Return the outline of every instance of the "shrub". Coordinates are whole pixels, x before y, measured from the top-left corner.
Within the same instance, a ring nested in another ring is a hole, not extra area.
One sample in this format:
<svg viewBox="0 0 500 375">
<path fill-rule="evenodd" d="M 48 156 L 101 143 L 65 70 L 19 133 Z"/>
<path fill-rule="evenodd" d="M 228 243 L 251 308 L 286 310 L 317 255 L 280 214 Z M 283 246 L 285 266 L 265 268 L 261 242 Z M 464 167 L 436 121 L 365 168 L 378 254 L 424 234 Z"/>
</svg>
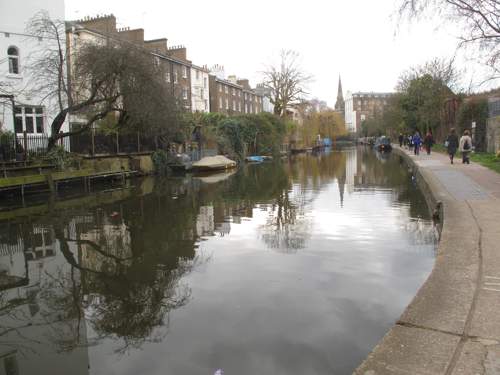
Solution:
<svg viewBox="0 0 500 375">
<path fill-rule="evenodd" d="M 15 138 L 15 134 L 13 132 L 9 131 L 1 132 L 0 130 L 0 159 L 7 160 L 15 158 L 15 154 L 14 143 L 16 142 Z"/>
<path fill-rule="evenodd" d="M 64 147 L 60 145 L 55 145 L 47 154 L 46 159 L 51 163 L 56 165 L 59 170 L 78 169 L 80 165 L 80 159 L 75 155 L 65 151 Z"/>
<path fill-rule="evenodd" d="M 163 150 L 156 150 L 151 156 L 152 161 L 153 163 L 155 174 L 162 175 L 166 175 L 168 171 L 168 153 Z"/>
</svg>

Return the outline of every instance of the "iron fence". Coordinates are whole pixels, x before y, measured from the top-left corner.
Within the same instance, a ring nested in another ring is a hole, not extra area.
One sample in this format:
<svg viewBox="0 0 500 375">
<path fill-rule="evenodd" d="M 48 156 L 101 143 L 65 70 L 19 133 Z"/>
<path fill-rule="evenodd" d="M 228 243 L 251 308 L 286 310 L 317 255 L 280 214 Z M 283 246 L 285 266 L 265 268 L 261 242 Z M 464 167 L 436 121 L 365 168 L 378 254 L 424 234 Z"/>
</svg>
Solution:
<svg viewBox="0 0 500 375">
<path fill-rule="evenodd" d="M 70 143 L 71 151 L 79 154 L 92 155 L 114 154 L 125 153 L 151 152 L 161 148 L 166 148 L 159 139 L 153 136 L 147 136 L 138 132 L 132 133 L 107 134 L 94 131 L 76 134 L 71 136 Z"/>
<path fill-rule="evenodd" d="M 43 157 L 47 155 L 47 150 L 49 138 L 47 134 L 29 134 L 26 133 L 22 134 L 16 134 L 16 136 L 2 139 L 0 143 L 0 161 L 6 162 L 13 161 L 24 161 L 34 157 Z M 56 143 L 68 151 L 70 150 L 70 140 L 66 138 L 61 139 Z"/>
<path fill-rule="evenodd" d="M 83 132 L 72 136 L 61 138 L 56 143 L 61 146 L 67 151 L 85 155 L 102 155 L 125 154 L 144 152 L 152 152 L 159 149 L 169 150 L 175 153 L 177 150 L 172 148 L 159 137 L 151 135 L 145 135 L 138 132 L 134 133 L 116 134 L 106 134 L 99 132 Z M 47 150 L 49 139 L 48 134 L 19 134 L 8 139 L 2 139 L 0 143 L 0 162 L 25 161 L 33 157 L 43 157 L 47 155 Z M 213 156 L 217 154 L 217 150 L 213 149 L 205 149 L 189 148 L 182 151 L 190 157 L 192 161 L 196 161 L 206 156 Z"/>
</svg>

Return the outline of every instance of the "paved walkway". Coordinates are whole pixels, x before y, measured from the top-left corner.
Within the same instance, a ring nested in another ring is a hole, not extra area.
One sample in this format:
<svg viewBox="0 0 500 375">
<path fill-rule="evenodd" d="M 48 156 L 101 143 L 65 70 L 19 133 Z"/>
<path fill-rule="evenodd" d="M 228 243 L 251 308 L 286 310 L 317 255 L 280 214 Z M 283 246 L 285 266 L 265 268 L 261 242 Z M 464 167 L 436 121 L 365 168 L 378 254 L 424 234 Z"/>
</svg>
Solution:
<svg viewBox="0 0 500 375">
<path fill-rule="evenodd" d="M 398 374 L 489 375 L 500 375 L 500 175 L 478 164 L 462 165 L 460 157 L 452 166 L 447 156 L 440 154 L 414 156 L 405 150 L 395 149 L 395 152 L 403 152 L 417 168 L 418 177 L 434 202 L 442 202 L 444 221 L 434 269 L 426 282 L 398 321 L 355 373 L 359 375 Z"/>
</svg>

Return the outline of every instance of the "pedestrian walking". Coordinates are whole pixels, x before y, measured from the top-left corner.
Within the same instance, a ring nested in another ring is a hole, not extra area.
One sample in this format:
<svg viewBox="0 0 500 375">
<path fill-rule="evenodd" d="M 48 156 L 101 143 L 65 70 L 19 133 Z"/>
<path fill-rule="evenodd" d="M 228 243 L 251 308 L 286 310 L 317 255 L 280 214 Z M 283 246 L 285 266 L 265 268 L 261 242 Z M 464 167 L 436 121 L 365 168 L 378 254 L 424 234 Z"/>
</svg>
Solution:
<svg viewBox="0 0 500 375">
<path fill-rule="evenodd" d="M 459 149 L 462 154 L 462 163 L 465 164 L 470 164 L 470 153 L 472 150 L 472 140 L 470 136 L 470 132 L 467 130 L 465 130 L 462 137 L 460 139 L 459 145 Z"/>
<path fill-rule="evenodd" d="M 421 145 L 422 141 L 420 134 L 418 131 L 416 131 L 412 138 L 412 141 L 414 149 L 414 153 L 415 155 L 419 155 Z"/>
<path fill-rule="evenodd" d="M 454 128 L 451 128 L 448 136 L 445 142 L 445 146 L 447 149 L 448 154 L 450 158 L 451 164 L 453 164 L 455 155 L 459 145 L 459 141 Z"/>
<path fill-rule="evenodd" d="M 431 149 L 434 143 L 434 141 L 433 136 L 431 131 L 428 131 L 424 139 L 424 145 L 426 149 L 428 155 L 432 154 L 431 153 Z"/>
<path fill-rule="evenodd" d="M 401 132 L 399 135 L 399 144 L 401 149 L 403 146 L 404 140 L 405 138 L 403 134 Z"/>
<path fill-rule="evenodd" d="M 412 138 L 413 138 L 411 134 L 409 134 L 407 140 L 407 145 L 409 150 L 411 150 L 413 147 L 413 143 Z"/>
</svg>

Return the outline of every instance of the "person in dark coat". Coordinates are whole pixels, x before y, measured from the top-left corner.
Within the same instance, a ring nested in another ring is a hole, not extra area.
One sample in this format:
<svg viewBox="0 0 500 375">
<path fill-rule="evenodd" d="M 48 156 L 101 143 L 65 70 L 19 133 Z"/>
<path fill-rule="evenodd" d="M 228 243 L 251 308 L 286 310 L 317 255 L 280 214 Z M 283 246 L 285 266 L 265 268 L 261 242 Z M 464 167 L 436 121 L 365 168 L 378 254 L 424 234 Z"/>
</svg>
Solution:
<svg viewBox="0 0 500 375">
<path fill-rule="evenodd" d="M 412 139 L 412 141 L 414 149 L 414 153 L 415 155 L 419 155 L 421 145 L 422 141 L 420 134 L 418 131 L 416 131 Z"/>
<path fill-rule="evenodd" d="M 402 149 L 404 141 L 405 138 L 403 134 L 401 132 L 399 135 L 398 141 L 399 139 L 399 144 Z"/>
<path fill-rule="evenodd" d="M 451 164 L 453 164 L 454 158 L 455 155 L 459 145 L 459 142 L 458 137 L 454 128 L 451 128 L 448 136 L 446 140 L 445 145 L 447 147 L 447 151 L 450 158 Z"/>
<path fill-rule="evenodd" d="M 431 131 L 428 131 L 424 139 L 424 142 L 423 142 L 426 149 L 428 155 L 432 154 L 431 153 L 431 149 L 434 143 L 434 141 L 433 136 Z"/>
</svg>

